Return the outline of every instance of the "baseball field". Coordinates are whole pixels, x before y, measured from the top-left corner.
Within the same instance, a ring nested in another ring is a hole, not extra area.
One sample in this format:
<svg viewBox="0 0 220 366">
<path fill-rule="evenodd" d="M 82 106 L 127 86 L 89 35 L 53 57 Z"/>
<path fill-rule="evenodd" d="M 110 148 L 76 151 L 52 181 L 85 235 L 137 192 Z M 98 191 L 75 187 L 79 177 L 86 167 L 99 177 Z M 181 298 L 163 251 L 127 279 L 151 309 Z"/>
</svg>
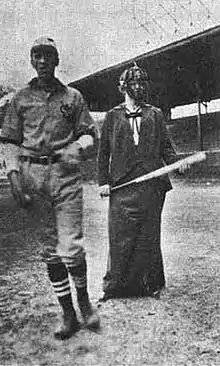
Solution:
<svg viewBox="0 0 220 366">
<path fill-rule="evenodd" d="M 162 228 L 162 246 L 167 286 L 159 299 L 147 298 L 135 299 L 111 300 L 101 305 L 97 302 L 102 294 L 102 278 L 105 272 L 108 250 L 107 221 L 108 199 L 99 199 L 97 185 L 86 183 L 84 193 L 84 219 L 85 241 L 89 271 L 89 288 L 93 305 L 97 306 L 101 319 L 101 330 L 96 334 L 82 328 L 73 338 L 62 342 L 54 341 L 53 330 L 60 315 L 59 306 L 48 281 L 44 265 L 40 258 L 41 244 L 45 237 L 46 229 L 50 224 L 50 220 L 39 222 L 32 220 L 27 213 L 17 207 L 11 198 L 8 187 L 0 189 L 0 365 L 15 366 L 131 366 L 157 365 L 162 366 L 209 366 L 220 365 L 219 275 L 220 209 L 220 182 L 216 179 L 201 178 L 190 180 L 173 179 L 173 190 L 168 193 L 163 213 Z"/>
</svg>

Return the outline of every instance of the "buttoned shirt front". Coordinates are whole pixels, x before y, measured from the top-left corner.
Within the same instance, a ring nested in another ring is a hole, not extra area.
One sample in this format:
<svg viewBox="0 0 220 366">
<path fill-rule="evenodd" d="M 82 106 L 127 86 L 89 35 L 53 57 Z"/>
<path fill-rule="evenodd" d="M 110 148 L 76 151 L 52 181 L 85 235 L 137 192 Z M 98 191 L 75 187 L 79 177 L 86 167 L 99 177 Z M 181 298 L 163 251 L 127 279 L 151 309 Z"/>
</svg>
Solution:
<svg viewBox="0 0 220 366">
<path fill-rule="evenodd" d="M 28 85 L 17 93 L 12 100 L 7 112 L 2 128 L 2 134 L 1 139 L 21 146 L 26 150 L 35 155 L 49 155 L 73 142 L 83 135 L 88 134 L 94 137 L 95 129 L 93 122 L 81 93 L 77 90 L 63 85 L 58 79 L 54 79 L 50 89 L 46 91 L 39 87 L 37 78 L 31 81 Z"/>
</svg>

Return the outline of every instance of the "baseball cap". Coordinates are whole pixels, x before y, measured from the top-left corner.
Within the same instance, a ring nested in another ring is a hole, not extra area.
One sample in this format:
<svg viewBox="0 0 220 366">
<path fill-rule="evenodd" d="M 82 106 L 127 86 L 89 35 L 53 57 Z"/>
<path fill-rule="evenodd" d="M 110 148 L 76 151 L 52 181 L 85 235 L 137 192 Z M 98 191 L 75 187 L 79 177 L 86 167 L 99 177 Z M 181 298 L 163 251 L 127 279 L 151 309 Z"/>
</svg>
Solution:
<svg viewBox="0 0 220 366">
<path fill-rule="evenodd" d="M 57 47 L 55 42 L 52 38 L 48 37 L 41 37 L 37 39 L 36 39 L 33 44 L 31 48 L 31 50 L 33 50 L 40 47 L 50 47 L 48 48 L 52 47 L 56 52 L 58 52 Z"/>
</svg>

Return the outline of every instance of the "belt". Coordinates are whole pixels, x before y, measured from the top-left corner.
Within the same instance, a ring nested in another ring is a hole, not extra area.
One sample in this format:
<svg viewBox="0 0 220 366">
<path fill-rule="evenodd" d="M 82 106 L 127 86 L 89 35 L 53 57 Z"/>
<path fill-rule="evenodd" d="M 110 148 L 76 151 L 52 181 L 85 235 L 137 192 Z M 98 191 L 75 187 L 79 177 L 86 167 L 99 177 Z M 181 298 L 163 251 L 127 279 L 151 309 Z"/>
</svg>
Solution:
<svg viewBox="0 0 220 366">
<path fill-rule="evenodd" d="M 20 156 L 20 160 L 23 162 L 27 161 L 28 162 L 34 164 L 47 165 L 56 163 L 60 161 L 61 159 L 61 154 L 55 154 L 57 155 L 47 156 L 30 156 L 26 155 Z"/>
</svg>

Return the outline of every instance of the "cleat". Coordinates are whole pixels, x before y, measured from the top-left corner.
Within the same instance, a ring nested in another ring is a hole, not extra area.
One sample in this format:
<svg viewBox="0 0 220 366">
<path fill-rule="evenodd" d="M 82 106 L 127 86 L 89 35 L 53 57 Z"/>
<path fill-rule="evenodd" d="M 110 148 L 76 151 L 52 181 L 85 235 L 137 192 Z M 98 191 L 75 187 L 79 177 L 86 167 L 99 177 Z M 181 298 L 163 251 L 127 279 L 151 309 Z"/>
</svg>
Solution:
<svg viewBox="0 0 220 366">
<path fill-rule="evenodd" d="M 75 313 L 71 312 L 66 313 L 64 312 L 63 318 L 63 322 L 59 328 L 54 332 L 54 335 L 55 339 L 60 340 L 64 340 L 68 339 L 74 335 L 80 329 L 80 325 L 76 317 Z"/>
<path fill-rule="evenodd" d="M 98 314 L 97 311 L 94 310 L 91 305 L 89 301 L 87 304 L 79 304 L 80 309 L 84 323 L 85 327 L 92 330 L 98 330 L 100 327 L 100 319 Z"/>
</svg>

